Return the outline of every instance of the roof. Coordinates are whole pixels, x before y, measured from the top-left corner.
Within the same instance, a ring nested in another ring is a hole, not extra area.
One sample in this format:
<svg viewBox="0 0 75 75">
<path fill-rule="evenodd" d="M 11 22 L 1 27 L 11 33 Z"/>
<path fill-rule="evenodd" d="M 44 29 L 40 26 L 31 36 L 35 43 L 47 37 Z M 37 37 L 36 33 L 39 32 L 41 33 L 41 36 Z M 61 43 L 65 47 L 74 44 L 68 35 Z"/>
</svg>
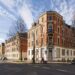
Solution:
<svg viewBox="0 0 75 75">
<path fill-rule="evenodd" d="M 47 12 L 42 12 L 44 13 L 40 14 L 40 17 L 44 15 L 44 14 L 53 13 L 57 13 L 55 14 L 62 16 L 60 17 L 64 17 L 57 12 L 55 11 L 45 11 Z"/>
</svg>

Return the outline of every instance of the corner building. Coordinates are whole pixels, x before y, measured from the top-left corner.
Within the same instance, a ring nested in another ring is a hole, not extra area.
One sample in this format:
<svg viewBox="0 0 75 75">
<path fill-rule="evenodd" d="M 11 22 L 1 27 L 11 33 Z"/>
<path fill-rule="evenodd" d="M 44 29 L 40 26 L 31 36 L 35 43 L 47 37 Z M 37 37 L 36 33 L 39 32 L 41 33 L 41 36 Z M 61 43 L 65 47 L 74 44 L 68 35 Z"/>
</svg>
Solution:
<svg viewBox="0 0 75 75">
<path fill-rule="evenodd" d="M 40 63 L 40 62 L 43 57 L 45 61 L 46 59 L 48 62 L 55 61 L 62 61 L 73 60 L 71 59 L 75 58 L 75 53 L 74 55 L 75 49 L 75 43 L 74 41 L 72 42 L 72 38 L 75 38 L 74 35 L 71 39 L 70 37 L 71 37 L 71 36 L 66 33 L 66 27 L 71 34 L 72 28 L 70 28 L 72 27 L 68 28 L 68 25 L 65 24 L 63 20 L 63 18 L 60 14 L 55 11 L 47 11 L 47 12 L 40 16 L 38 22 L 39 23 L 34 23 L 28 32 L 28 44 L 27 57 L 30 63 L 32 60 L 33 56 L 35 57 L 35 61 L 39 63 Z M 68 46 L 65 45 L 69 43 L 67 41 L 66 43 L 67 38 L 68 38 L 68 40 L 71 40 L 71 42 L 74 46 L 74 47 L 70 46 L 70 41 Z M 67 49 L 69 52 L 69 54 L 67 54 Z M 68 36 L 66 35 L 70 36 L 66 38 L 65 36 Z M 71 54 L 72 52 L 72 56 Z"/>
</svg>

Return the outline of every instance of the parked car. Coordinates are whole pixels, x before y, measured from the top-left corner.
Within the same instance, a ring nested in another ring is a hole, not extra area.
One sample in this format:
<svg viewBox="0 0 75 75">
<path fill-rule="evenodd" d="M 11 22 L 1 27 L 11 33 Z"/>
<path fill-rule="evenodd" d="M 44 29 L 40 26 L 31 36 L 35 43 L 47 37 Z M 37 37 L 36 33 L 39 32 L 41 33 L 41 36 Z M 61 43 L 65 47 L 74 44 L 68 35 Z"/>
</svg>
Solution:
<svg viewBox="0 0 75 75">
<path fill-rule="evenodd" d="M 73 59 L 71 63 L 71 64 L 75 64 L 75 59 Z"/>
</svg>

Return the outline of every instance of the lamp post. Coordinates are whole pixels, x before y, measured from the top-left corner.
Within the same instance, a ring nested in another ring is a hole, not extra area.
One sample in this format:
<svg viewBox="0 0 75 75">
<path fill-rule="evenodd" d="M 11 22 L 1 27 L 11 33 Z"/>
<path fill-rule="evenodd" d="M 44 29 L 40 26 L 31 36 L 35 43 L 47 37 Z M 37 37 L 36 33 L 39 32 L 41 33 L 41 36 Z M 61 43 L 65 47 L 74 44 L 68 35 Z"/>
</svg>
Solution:
<svg viewBox="0 0 75 75">
<path fill-rule="evenodd" d="M 19 35 L 19 44 L 20 56 L 20 61 L 22 61 L 22 54 L 21 43 L 21 37 Z"/>
<path fill-rule="evenodd" d="M 35 65 L 35 33 L 33 33 L 33 56 L 32 60 Z"/>
</svg>

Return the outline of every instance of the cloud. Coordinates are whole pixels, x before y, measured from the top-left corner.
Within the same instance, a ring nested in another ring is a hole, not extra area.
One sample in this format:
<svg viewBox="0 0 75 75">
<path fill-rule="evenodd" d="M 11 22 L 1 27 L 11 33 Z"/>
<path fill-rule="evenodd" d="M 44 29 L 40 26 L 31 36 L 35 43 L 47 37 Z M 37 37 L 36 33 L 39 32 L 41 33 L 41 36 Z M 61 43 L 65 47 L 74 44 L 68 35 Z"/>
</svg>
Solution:
<svg viewBox="0 0 75 75">
<path fill-rule="evenodd" d="M 4 16 L 5 15 L 1 12 L 0 11 L 0 16 Z"/>
<path fill-rule="evenodd" d="M 24 3 L 24 5 L 20 8 L 19 12 L 21 16 L 26 24 L 28 28 L 30 28 L 33 22 L 34 22 L 32 12 L 31 7 L 30 9 L 26 3 Z"/>
<path fill-rule="evenodd" d="M 64 21 L 65 19 L 66 23 L 71 24 L 72 20 L 73 9 L 75 8 L 75 3 L 74 5 L 75 1 L 75 0 L 70 0 L 72 1 L 66 0 L 42 0 L 44 1 L 40 0 L 36 0 L 38 1 L 32 0 L 0 0 L 1 1 L 9 8 L 12 8 L 9 10 L 15 10 L 13 12 L 17 13 L 16 14 L 17 16 L 17 14 L 22 17 L 24 21 L 28 27 L 29 28 L 30 28 L 32 24 L 36 19 L 37 21 L 37 19 L 41 13 L 49 10 L 55 10 L 61 14 L 64 18 Z M 8 16 L 9 14 L 12 18 L 13 16 L 8 13 Z M 19 10 L 19 15 L 18 13 Z"/>
<path fill-rule="evenodd" d="M 2 2 L 8 7 L 10 8 L 14 7 L 15 0 L 0 0 Z"/>
<path fill-rule="evenodd" d="M 0 43 L 4 42 L 4 39 L 0 38 Z"/>
<path fill-rule="evenodd" d="M 66 22 L 66 23 L 71 25 L 72 24 L 73 14 L 74 9 L 75 5 L 74 6 L 75 0 L 70 0 L 72 1 L 66 0 L 61 0 L 63 1 L 59 0 L 54 0 L 52 1 L 54 5 L 54 10 L 55 10 L 61 14 Z"/>
</svg>

